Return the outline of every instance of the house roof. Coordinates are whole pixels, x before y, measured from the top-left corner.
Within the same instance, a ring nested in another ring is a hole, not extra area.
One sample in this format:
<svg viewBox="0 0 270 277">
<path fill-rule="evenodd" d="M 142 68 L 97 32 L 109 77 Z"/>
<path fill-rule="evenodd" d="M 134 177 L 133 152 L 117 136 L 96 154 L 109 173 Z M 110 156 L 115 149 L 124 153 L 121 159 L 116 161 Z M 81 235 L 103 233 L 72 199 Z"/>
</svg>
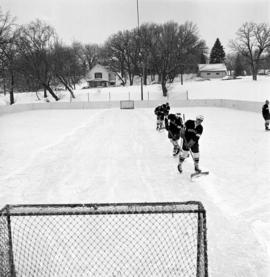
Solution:
<svg viewBox="0 0 270 277">
<path fill-rule="evenodd" d="M 106 69 L 104 70 L 110 71 L 110 67 L 108 66 L 103 65 L 99 64 L 97 64 L 93 66 L 90 70 L 90 71 L 94 71 L 100 69 Z"/>
<path fill-rule="evenodd" d="M 96 64 L 89 70 L 92 70 L 96 68 L 106 68 L 102 65 L 100 64 Z"/>
<path fill-rule="evenodd" d="M 220 63 L 218 64 L 198 64 L 199 70 L 200 72 L 205 71 L 211 72 L 222 71 L 227 71 L 227 69 L 225 65 L 226 64 Z"/>
</svg>

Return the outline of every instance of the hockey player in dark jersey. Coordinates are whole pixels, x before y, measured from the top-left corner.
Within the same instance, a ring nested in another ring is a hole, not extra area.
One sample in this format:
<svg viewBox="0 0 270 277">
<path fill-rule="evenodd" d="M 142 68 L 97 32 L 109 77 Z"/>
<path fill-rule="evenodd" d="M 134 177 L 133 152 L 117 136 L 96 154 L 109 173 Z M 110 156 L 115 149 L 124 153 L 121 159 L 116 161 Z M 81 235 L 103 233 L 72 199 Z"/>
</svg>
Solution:
<svg viewBox="0 0 270 277">
<path fill-rule="evenodd" d="M 159 130 L 163 129 L 164 118 L 168 116 L 170 108 L 169 103 L 167 103 L 156 107 L 154 111 L 155 115 L 156 113 L 157 119 L 157 123 L 156 130 L 161 131 Z"/>
<path fill-rule="evenodd" d="M 180 134 L 181 130 L 183 127 L 183 121 L 181 117 L 181 113 L 178 113 L 174 114 L 169 114 L 167 118 L 165 118 L 165 127 L 168 132 L 168 137 L 173 146 L 173 156 L 177 156 L 181 149 L 178 142 L 180 138 Z"/>
<path fill-rule="evenodd" d="M 265 103 L 262 108 L 262 115 L 265 121 L 265 130 L 268 131 L 270 130 L 269 127 L 270 119 L 269 104 L 269 100 L 266 100 Z"/>
<path fill-rule="evenodd" d="M 199 167 L 199 160 L 200 156 L 199 151 L 199 139 L 203 132 L 203 127 L 201 124 L 205 118 L 201 115 L 200 115 L 196 117 L 196 120 L 190 120 L 186 121 L 184 125 L 183 140 L 183 145 L 182 150 L 184 150 L 180 152 L 178 168 L 178 172 L 182 173 L 182 165 L 184 161 L 188 156 L 190 150 L 194 161 L 195 172 L 200 173 L 201 171 Z"/>
<path fill-rule="evenodd" d="M 162 105 L 159 105 L 161 106 L 157 106 L 154 111 L 154 112 L 156 116 L 157 121 L 156 122 L 156 130 L 158 130 L 158 131 L 162 129 L 164 117 L 164 113 L 162 107 Z"/>
</svg>

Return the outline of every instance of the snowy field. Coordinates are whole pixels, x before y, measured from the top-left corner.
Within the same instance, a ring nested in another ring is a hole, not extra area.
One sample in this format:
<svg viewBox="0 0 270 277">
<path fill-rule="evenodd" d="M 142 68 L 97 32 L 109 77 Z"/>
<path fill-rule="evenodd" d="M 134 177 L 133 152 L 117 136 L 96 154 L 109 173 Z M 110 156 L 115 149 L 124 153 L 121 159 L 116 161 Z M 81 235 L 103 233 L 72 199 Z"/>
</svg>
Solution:
<svg viewBox="0 0 270 277">
<path fill-rule="evenodd" d="M 258 76 L 258 80 L 254 82 L 251 76 L 239 77 L 239 79 L 231 80 L 225 80 L 215 79 L 202 81 L 198 79 L 190 79 L 188 74 L 182 86 L 179 80 L 168 85 L 168 98 L 170 101 L 177 100 L 196 99 L 229 99 L 261 102 L 268 98 L 269 98 L 270 76 Z M 141 89 L 140 85 L 129 86 L 125 87 L 109 87 L 103 88 L 79 89 L 86 84 L 82 83 L 74 92 L 76 98 L 71 100 L 69 91 L 56 91 L 56 93 L 59 97 L 61 102 L 77 102 L 81 101 L 86 102 L 99 101 L 134 100 L 141 100 Z M 15 104 L 44 102 L 42 90 L 37 92 L 27 93 L 15 93 Z M 163 98 L 161 86 L 160 84 L 155 84 L 153 85 L 148 85 L 143 87 L 143 100 L 158 100 Z M 6 105 L 9 101 L 9 95 L 0 94 L 0 106 Z M 56 101 L 48 94 L 48 99 L 52 102 Z M 136 83 L 139 83 L 137 79 Z"/>
<path fill-rule="evenodd" d="M 155 129 L 155 117 L 152 109 L 122 110 L 118 109 L 86 110 L 41 110 L 2 115 L 0 119 L 0 185 L 1 189 L 0 200 L 0 208 L 7 204 L 14 204 L 134 202 L 180 202 L 193 200 L 202 202 L 207 212 L 209 273 L 216 277 L 270 277 L 270 178 L 269 174 L 270 162 L 270 133 L 264 132 L 264 124 L 260 111 L 257 113 L 218 108 L 195 107 L 191 108 L 179 108 L 174 107 L 171 112 L 180 112 L 185 114 L 186 119 L 193 118 L 198 114 L 205 115 L 204 132 L 200 140 L 201 154 L 200 168 L 210 170 L 210 175 L 191 181 L 189 176 L 193 169 L 193 163 L 190 157 L 183 165 L 184 172 L 181 176 L 177 170 L 178 159 L 172 157 L 172 147 L 165 132 L 158 133 Z M 254 82 L 239 80 L 225 81 L 209 81 L 186 84 L 191 98 L 215 98 L 249 100 L 264 102 L 269 96 L 269 78 Z M 170 89 L 171 101 L 177 94 L 177 90 Z"/>
</svg>

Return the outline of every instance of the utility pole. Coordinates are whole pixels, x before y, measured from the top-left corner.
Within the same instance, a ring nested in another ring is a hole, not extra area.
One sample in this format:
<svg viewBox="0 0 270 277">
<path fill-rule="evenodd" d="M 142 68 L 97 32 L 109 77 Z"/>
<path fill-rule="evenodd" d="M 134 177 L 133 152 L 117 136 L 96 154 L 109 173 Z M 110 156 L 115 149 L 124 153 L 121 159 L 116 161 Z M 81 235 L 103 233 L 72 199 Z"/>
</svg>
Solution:
<svg viewBox="0 0 270 277">
<path fill-rule="evenodd" d="M 141 77 L 141 100 L 143 100 L 143 88 L 144 70 L 143 57 L 142 53 L 140 53 L 141 55 L 140 54 L 142 68 Z M 140 0 L 137 0 L 137 20 L 138 28 L 139 40 L 140 38 L 140 30 L 139 15 L 139 5 L 138 1 Z"/>
<path fill-rule="evenodd" d="M 138 32 L 140 28 L 139 21 L 139 7 L 138 0 L 137 1 L 137 18 L 138 30 Z"/>
</svg>

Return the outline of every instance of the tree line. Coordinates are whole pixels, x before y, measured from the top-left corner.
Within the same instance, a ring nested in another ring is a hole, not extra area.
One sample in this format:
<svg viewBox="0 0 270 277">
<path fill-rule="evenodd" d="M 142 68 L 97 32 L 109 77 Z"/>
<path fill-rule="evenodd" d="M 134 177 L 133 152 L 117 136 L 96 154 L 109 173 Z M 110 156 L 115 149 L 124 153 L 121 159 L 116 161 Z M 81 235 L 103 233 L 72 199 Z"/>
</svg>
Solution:
<svg viewBox="0 0 270 277">
<path fill-rule="evenodd" d="M 167 96 L 167 83 L 173 81 L 176 76 L 192 72 L 196 72 L 198 63 L 205 63 L 208 51 L 205 41 L 200 38 L 197 26 L 191 22 L 181 24 L 171 21 L 163 24 L 147 23 L 137 28 L 117 32 L 109 37 L 103 45 L 93 44 L 83 44 L 77 41 L 68 46 L 62 42 L 53 27 L 38 19 L 25 25 L 18 25 L 9 13 L 3 13 L 0 9 L 0 83 L 3 93 L 9 92 L 10 98 L 10 104 L 14 104 L 14 91 L 37 91 L 43 89 L 45 98 L 49 93 L 57 102 L 59 98 L 53 89 L 60 84 L 68 90 L 72 98 L 76 97 L 73 90 L 80 81 L 95 64 L 100 63 L 110 68 L 120 79 L 124 86 L 127 82 L 133 86 L 134 76 L 140 76 L 146 85 L 146 75 L 158 75 L 164 96 Z M 237 74 L 247 66 L 250 70 L 254 80 L 256 80 L 259 67 L 265 62 L 269 65 L 270 47 L 270 27 L 266 24 L 245 23 L 238 31 L 236 40 L 230 42 L 235 54 L 225 56 L 223 47 L 217 38 L 210 54 L 210 63 L 216 63 L 225 62 L 229 70 L 234 70 Z"/>
</svg>

